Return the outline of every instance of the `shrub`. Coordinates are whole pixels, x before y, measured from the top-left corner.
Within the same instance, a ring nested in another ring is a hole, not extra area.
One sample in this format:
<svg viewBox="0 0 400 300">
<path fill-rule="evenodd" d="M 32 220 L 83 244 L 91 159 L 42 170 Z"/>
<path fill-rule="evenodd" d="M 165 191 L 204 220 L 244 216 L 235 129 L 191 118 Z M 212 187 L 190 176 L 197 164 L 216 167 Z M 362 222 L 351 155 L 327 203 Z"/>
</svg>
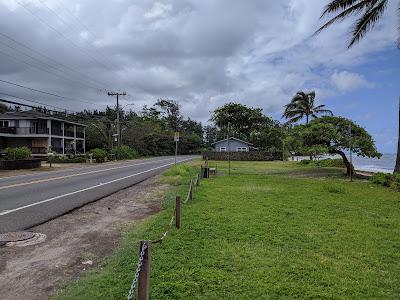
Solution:
<svg viewBox="0 0 400 300">
<path fill-rule="evenodd" d="M 16 148 L 7 148 L 3 151 L 6 153 L 6 159 L 9 160 L 22 160 L 31 159 L 32 153 L 30 149 L 26 147 L 18 147 Z"/>
<path fill-rule="evenodd" d="M 328 167 L 334 167 L 345 168 L 345 165 L 342 159 L 333 159 L 327 158 L 329 159 L 317 160 L 303 160 L 299 162 L 299 164 L 304 166 L 309 165 L 309 166 Z"/>
<path fill-rule="evenodd" d="M 391 188 L 397 191 L 400 191 L 400 174 L 396 174 L 392 175 L 392 181 L 390 185 Z"/>
<path fill-rule="evenodd" d="M 392 183 L 392 179 L 393 179 L 391 174 L 383 173 L 377 173 L 373 175 L 372 180 L 373 183 L 388 187 L 390 187 Z"/>
<path fill-rule="evenodd" d="M 83 156 L 67 157 L 63 155 L 55 155 L 50 158 L 48 158 L 48 162 L 51 158 L 51 162 L 54 163 L 85 163 L 86 161 L 86 157 Z"/>
<path fill-rule="evenodd" d="M 107 152 L 105 150 L 98 148 L 96 148 L 89 151 L 93 156 L 93 160 L 94 159 L 99 163 L 105 162 L 107 157 Z"/>
<path fill-rule="evenodd" d="M 123 159 L 134 159 L 139 157 L 139 155 L 137 151 L 130 147 L 126 145 L 122 145 L 119 150 L 115 149 L 112 150 L 114 151 L 110 152 L 115 155 L 116 158 Z"/>
</svg>

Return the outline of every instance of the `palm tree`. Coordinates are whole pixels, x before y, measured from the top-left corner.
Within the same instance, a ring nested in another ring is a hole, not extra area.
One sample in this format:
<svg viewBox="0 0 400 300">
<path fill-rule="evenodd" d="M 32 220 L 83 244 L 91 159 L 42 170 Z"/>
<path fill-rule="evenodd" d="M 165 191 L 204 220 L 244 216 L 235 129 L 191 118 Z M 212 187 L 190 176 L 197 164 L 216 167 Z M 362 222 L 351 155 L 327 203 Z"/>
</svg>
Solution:
<svg viewBox="0 0 400 300">
<path fill-rule="evenodd" d="M 385 11 L 389 0 L 332 0 L 325 8 L 320 18 L 333 13 L 338 12 L 338 14 L 318 29 L 313 35 L 316 35 L 331 25 L 336 22 L 341 21 L 350 16 L 357 15 L 361 15 L 353 25 L 352 36 L 347 48 L 350 48 L 357 42 L 363 38 L 367 32 L 373 28 L 378 22 Z M 394 173 L 400 173 L 400 109 L 399 111 L 399 125 L 398 144 L 396 164 L 395 166 Z M 398 46 L 400 49 L 400 33 L 398 39 Z M 400 2 L 397 9 L 400 13 Z"/>
<path fill-rule="evenodd" d="M 385 11 L 389 0 L 332 0 L 325 8 L 320 18 L 336 13 L 338 13 L 316 31 L 313 35 L 316 35 L 333 24 L 355 15 L 362 15 L 354 22 L 351 34 L 351 38 L 347 47 L 350 48 L 364 37 L 366 33 L 376 25 Z"/>
<path fill-rule="evenodd" d="M 325 105 L 314 106 L 315 102 L 315 91 L 307 93 L 301 91 L 296 93 L 296 94 L 292 99 L 290 103 L 284 106 L 285 110 L 282 117 L 288 119 L 287 123 L 294 123 L 306 117 L 306 124 L 308 124 L 310 117 L 317 118 L 319 114 L 324 114 L 333 115 L 332 110 L 325 109 Z"/>
</svg>

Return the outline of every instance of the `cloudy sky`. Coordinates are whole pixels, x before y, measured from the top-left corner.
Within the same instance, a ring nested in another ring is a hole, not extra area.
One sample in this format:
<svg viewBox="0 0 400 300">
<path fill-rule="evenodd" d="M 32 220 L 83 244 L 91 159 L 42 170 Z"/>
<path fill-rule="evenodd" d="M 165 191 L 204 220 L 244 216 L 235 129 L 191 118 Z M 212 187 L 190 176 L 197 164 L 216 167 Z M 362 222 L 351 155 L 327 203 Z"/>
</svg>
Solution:
<svg viewBox="0 0 400 300">
<path fill-rule="evenodd" d="M 134 103 L 133 109 L 138 110 L 145 104 L 150 105 L 158 98 L 176 99 L 181 105 L 185 114 L 206 123 L 212 110 L 232 100 L 264 109 L 264 113 L 280 120 L 282 108 L 298 90 L 316 90 L 318 100 L 328 106 L 335 114 L 351 118 L 364 127 L 372 134 L 381 152 L 395 152 L 397 141 L 397 114 L 400 80 L 400 52 L 396 47 L 396 0 L 390 0 L 388 8 L 380 23 L 365 39 L 350 50 L 345 49 L 348 40 L 349 22 L 343 22 L 314 38 L 312 34 L 323 22 L 318 18 L 327 0 L 253 0 L 249 1 L 237 0 L 136 1 L 132 0 L 0 0 L 0 89 L 0 96 L 6 100 L 16 96 L 72 110 L 103 108 L 107 105 L 114 105 L 115 100 L 107 96 L 105 91 L 125 91 L 129 94 L 122 101 L 122 105 Z M 8 83 L 14 83 L 66 97 L 56 97 L 21 88 Z"/>
</svg>

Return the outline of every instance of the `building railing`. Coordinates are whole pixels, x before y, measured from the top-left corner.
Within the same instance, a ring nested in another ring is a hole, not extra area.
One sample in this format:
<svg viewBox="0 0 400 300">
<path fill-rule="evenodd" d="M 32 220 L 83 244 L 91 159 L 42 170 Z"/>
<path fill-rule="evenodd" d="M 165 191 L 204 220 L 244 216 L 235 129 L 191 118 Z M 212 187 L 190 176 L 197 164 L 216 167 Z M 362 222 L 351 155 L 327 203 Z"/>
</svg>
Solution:
<svg viewBox="0 0 400 300">
<path fill-rule="evenodd" d="M 53 135 L 63 136 L 63 131 L 62 129 L 52 128 L 51 133 Z"/>
<path fill-rule="evenodd" d="M 65 130 L 65 136 L 70 137 L 74 137 L 74 131 L 72 130 Z"/>
<path fill-rule="evenodd" d="M 49 134 L 49 130 L 48 128 L 44 128 L 26 127 L 1 127 L 0 129 L 0 133 L 15 134 L 22 134 L 20 135 L 27 134 Z"/>
<path fill-rule="evenodd" d="M 0 133 L 13 134 L 17 133 L 16 132 L 16 127 L 0 127 Z"/>
</svg>

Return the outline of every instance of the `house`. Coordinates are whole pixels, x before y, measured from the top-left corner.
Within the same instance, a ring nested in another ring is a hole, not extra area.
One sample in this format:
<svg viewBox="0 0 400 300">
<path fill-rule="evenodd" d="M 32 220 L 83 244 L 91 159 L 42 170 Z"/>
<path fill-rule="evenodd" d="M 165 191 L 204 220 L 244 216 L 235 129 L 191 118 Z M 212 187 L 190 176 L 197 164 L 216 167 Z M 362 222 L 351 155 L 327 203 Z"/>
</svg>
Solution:
<svg viewBox="0 0 400 300">
<path fill-rule="evenodd" d="M 61 119 L 53 116 L 35 111 L 24 111 L 22 112 L 7 112 L 0 115 L 0 149 L 11 147 L 21 147 L 26 146 L 32 150 L 32 155 L 38 157 L 46 157 L 50 145 L 53 152 L 60 154 L 85 154 L 85 129 L 86 125 Z"/>
<path fill-rule="evenodd" d="M 226 151 L 233 152 L 249 152 L 250 149 L 255 149 L 255 148 L 251 146 L 254 144 L 249 143 L 249 142 L 232 137 L 229 138 L 229 142 L 228 144 L 228 139 L 224 139 L 216 142 L 212 144 L 214 147 L 214 151 L 217 152 L 228 152 Z"/>
</svg>

